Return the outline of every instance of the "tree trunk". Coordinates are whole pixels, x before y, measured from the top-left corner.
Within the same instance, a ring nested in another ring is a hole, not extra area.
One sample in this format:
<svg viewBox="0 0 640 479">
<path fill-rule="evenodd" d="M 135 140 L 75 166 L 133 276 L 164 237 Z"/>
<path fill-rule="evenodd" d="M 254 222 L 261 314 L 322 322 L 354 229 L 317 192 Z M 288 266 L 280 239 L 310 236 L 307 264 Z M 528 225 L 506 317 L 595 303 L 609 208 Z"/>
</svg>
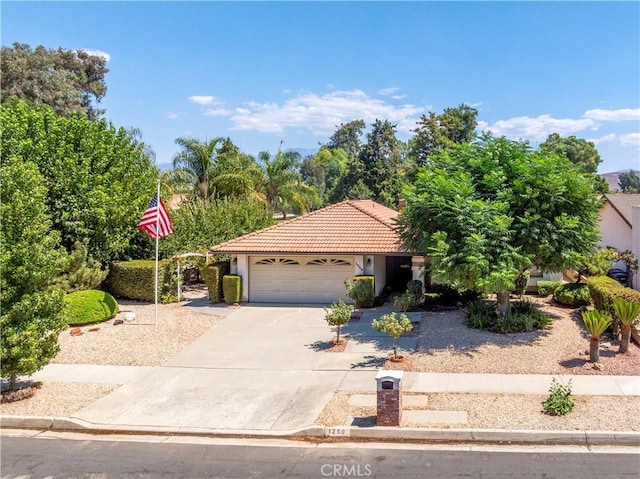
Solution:
<svg viewBox="0 0 640 479">
<path fill-rule="evenodd" d="M 628 350 L 630 339 L 631 330 L 631 326 L 629 325 L 623 325 L 625 324 L 621 325 L 621 340 L 619 350 L 620 353 L 626 353 Z"/>
<path fill-rule="evenodd" d="M 599 362 L 599 338 L 592 337 L 590 340 L 590 352 L 589 350 L 590 358 L 590 362 L 595 363 Z"/>
<path fill-rule="evenodd" d="M 338 325 L 337 328 L 337 333 L 336 344 L 339 344 L 340 340 L 340 325 Z"/>
<path fill-rule="evenodd" d="M 393 350 L 394 348 L 394 358 L 396 359 L 398 358 L 397 351 L 397 343 L 394 339 Z"/>
<path fill-rule="evenodd" d="M 497 303 L 499 315 L 502 317 L 508 315 L 510 312 L 510 291 L 502 291 L 497 293 Z"/>
</svg>

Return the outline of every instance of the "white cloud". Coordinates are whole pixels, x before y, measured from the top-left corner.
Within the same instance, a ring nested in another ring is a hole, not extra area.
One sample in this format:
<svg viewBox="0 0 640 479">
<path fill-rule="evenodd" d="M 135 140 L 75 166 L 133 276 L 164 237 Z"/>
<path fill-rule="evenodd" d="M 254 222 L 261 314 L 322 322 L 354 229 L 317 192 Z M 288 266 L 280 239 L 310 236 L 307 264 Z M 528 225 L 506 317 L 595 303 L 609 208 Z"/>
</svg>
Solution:
<svg viewBox="0 0 640 479">
<path fill-rule="evenodd" d="M 494 134 L 500 136 L 505 136 L 511 138 L 526 138 L 541 141 L 545 140 L 550 133 L 558 133 L 563 136 L 569 135 L 586 129 L 597 130 L 599 125 L 591 118 L 572 119 L 568 118 L 560 119 L 547 114 L 538 116 L 534 118 L 526 116 L 516 117 L 505 120 L 500 120 L 491 125 L 483 121 L 478 122 L 480 130 L 489 130 Z"/>
<path fill-rule="evenodd" d="M 640 133 L 636 132 L 632 133 L 626 134 L 620 137 L 620 142 L 622 145 L 633 146 L 640 146 Z"/>
<path fill-rule="evenodd" d="M 90 49 L 85 49 L 83 48 L 79 50 L 81 50 L 88 54 L 93 56 L 97 56 L 105 59 L 106 62 L 109 62 L 111 58 L 111 55 L 105 52 L 100 50 Z"/>
<path fill-rule="evenodd" d="M 170 112 L 167 114 L 167 118 L 170 119 L 177 119 L 179 117 L 178 113 L 172 112 Z"/>
<path fill-rule="evenodd" d="M 215 105 L 220 104 L 220 100 L 213 96 L 202 96 L 194 95 L 189 97 L 189 101 L 196 104 L 205 106 L 206 105 Z"/>
<path fill-rule="evenodd" d="M 397 87 L 387 87 L 389 88 L 384 88 L 380 90 L 378 90 L 377 94 L 384 96 L 389 96 L 398 91 L 400 89 Z"/>
<path fill-rule="evenodd" d="M 607 109 L 593 109 L 585 112 L 584 117 L 595 120 L 616 122 L 621 121 L 640 121 L 640 108 L 635 109 L 619 109 L 615 110 Z"/>
<path fill-rule="evenodd" d="M 336 91 L 321 95 L 310 93 L 304 93 L 287 100 L 282 104 L 271 102 L 266 103 L 250 102 L 246 103 L 243 108 L 236 108 L 234 114 L 230 117 L 234 124 L 234 129 L 282 133 L 286 127 L 300 128 L 315 135 L 325 135 L 333 133 L 338 124 L 362 118 L 366 123 L 371 123 L 377 119 L 387 120 L 397 125 L 397 132 L 410 133 L 415 127 L 418 116 L 425 112 L 426 108 L 409 104 L 396 106 L 371 97 L 361 90 L 357 90 Z"/>
<path fill-rule="evenodd" d="M 205 109 L 204 111 L 204 115 L 209 116 L 229 116 L 232 112 L 229 110 L 222 108 L 211 108 L 209 109 Z"/>
<path fill-rule="evenodd" d="M 590 141 L 597 145 L 601 143 L 610 142 L 614 141 L 616 139 L 616 135 L 615 133 L 611 133 L 598 138 L 592 138 L 587 140 Z"/>
</svg>

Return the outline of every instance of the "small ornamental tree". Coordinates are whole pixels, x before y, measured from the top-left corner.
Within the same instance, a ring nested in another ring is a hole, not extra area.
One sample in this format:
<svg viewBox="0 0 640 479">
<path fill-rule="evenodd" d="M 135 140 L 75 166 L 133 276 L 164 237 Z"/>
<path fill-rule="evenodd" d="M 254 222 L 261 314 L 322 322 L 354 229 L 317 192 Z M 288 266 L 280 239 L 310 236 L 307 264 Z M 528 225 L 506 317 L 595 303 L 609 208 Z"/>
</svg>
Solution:
<svg viewBox="0 0 640 479">
<path fill-rule="evenodd" d="M 329 326 L 335 326 L 337 331 L 336 344 L 340 344 L 340 328 L 349 321 L 354 310 L 354 306 L 344 303 L 341 299 L 336 303 L 332 303 L 331 308 L 324 307 L 326 314 L 325 318 Z"/>
<path fill-rule="evenodd" d="M 631 331 L 631 326 L 636 319 L 640 314 L 640 303 L 636 301 L 623 299 L 624 298 L 618 298 L 613 300 L 614 310 L 621 324 L 621 340 L 619 350 L 620 353 L 624 353 L 628 351 Z"/>
<path fill-rule="evenodd" d="M 399 320 L 396 316 L 396 312 L 381 316 L 380 318 L 373 321 L 372 326 L 376 331 L 387 333 L 393 340 L 393 345 L 394 359 L 398 359 L 397 348 L 397 340 L 404 332 L 408 332 L 412 330 L 413 326 L 407 315 L 401 314 Z"/>
<path fill-rule="evenodd" d="M 415 182 L 403 192 L 408 204 L 399 215 L 399 229 L 404 247 L 411 251 L 420 251 L 431 258 L 431 270 L 435 276 L 457 288 L 496 294 L 499 314 L 504 317 L 510 310 L 510 291 L 514 289 L 519 272 L 533 265 L 545 271 L 563 271 L 570 266 L 576 255 L 588 255 L 594 251 L 598 242 L 598 213 L 601 203 L 595 192 L 592 175 L 585 176 L 583 170 L 568 160 L 546 151 L 534 151 L 527 143 L 483 135 L 479 141 L 452 146 L 429 160 L 424 167 L 419 168 Z"/>
<path fill-rule="evenodd" d="M 590 348 L 589 352 L 590 356 L 590 362 L 595 363 L 599 361 L 599 353 L 600 337 L 611 323 L 611 317 L 605 312 L 594 310 L 592 311 L 586 311 L 582 313 L 582 318 L 586 328 L 590 336 Z"/>
</svg>

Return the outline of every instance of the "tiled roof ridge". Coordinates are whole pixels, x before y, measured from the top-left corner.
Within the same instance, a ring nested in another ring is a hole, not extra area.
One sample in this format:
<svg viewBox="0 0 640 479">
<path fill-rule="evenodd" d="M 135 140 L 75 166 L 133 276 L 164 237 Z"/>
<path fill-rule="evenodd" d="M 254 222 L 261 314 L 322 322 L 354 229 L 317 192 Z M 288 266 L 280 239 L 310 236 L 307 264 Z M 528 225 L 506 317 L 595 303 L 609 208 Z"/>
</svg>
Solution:
<svg viewBox="0 0 640 479">
<path fill-rule="evenodd" d="M 343 202 L 349 203 L 353 207 L 363 213 L 374 219 L 385 226 L 390 227 L 388 228 L 394 229 L 394 226 L 383 220 L 368 210 L 359 206 L 353 203 L 356 201 L 370 201 L 378 205 L 388 209 L 395 212 L 396 211 L 383 205 L 377 203 L 372 200 L 347 200 Z"/>
<path fill-rule="evenodd" d="M 221 247 L 230 243 L 236 242 L 241 240 L 279 228 L 289 224 L 319 213 L 336 207 L 341 205 L 345 203 L 349 203 L 350 200 L 344 200 L 344 201 L 332 204 L 314 211 L 296 217 L 259 230 L 254 231 L 238 237 L 226 241 L 218 245 L 213 246 Z"/>
</svg>

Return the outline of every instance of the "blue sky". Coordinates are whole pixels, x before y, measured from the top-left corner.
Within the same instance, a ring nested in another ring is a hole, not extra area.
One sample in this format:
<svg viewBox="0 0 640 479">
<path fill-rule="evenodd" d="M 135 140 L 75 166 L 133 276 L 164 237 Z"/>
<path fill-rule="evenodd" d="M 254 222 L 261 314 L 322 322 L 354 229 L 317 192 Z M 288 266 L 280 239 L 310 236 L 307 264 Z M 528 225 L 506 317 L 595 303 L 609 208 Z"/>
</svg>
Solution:
<svg viewBox="0 0 640 479">
<path fill-rule="evenodd" d="M 398 138 L 408 140 L 420 115 L 465 103 L 478 107 L 480 127 L 510 138 L 526 138 L 536 146 L 552 132 L 593 140 L 603 159 L 599 173 L 640 167 L 640 3 L 634 2 L 129 2 L 2 2 L 2 46 L 15 42 L 95 51 L 108 56 L 107 93 L 101 105 L 114 125 L 141 129 L 143 139 L 155 149 L 158 164 L 168 164 L 177 150 L 174 140 L 182 135 L 202 139 L 228 135 L 243 151 L 254 155 L 263 149 L 275 153 L 283 140 L 283 148 L 317 148 L 319 142 L 326 142 L 339 123 L 363 118 L 369 126 L 377 117 L 397 124 Z"/>
</svg>

